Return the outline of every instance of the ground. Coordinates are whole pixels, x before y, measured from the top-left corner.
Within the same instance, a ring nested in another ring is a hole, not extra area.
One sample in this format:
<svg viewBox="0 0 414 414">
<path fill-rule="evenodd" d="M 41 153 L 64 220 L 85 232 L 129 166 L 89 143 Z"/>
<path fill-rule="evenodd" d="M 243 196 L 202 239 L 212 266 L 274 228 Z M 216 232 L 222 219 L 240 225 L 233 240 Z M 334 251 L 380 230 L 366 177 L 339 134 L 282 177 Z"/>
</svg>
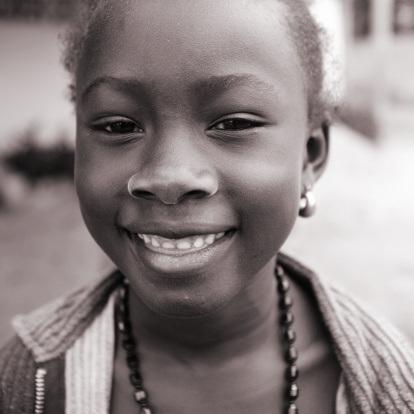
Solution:
<svg viewBox="0 0 414 414">
<path fill-rule="evenodd" d="M 340 125 L 333 130 L 330 165 L 317 188 L 318 212 L 314 218 L 306 220 L 300 219 L 285 247 L 285 251 L 292 253 L 332 282 L 340 285 L 399 326 L 410 339 L 414 340 L 414 329 L 411 325 L 412 297 L 414 290 L 414 221 L 412 217 L 414 209 L 414 196 L 412 192 L 414 140 L 405 133 L 382 139 L 376 145 Z M 66 292 L 107 271 L 110 265 L 88 234 L 81 220 L 75 193 L 71 184 L 59 185 L 45 185 L 28 193 L 25 202 L 20 208 L 0 214 L 0 286 L 0 345 L 11 333 L 9 321 L 14 314 L 28 311 L 50 299 Z"/>
</svg>

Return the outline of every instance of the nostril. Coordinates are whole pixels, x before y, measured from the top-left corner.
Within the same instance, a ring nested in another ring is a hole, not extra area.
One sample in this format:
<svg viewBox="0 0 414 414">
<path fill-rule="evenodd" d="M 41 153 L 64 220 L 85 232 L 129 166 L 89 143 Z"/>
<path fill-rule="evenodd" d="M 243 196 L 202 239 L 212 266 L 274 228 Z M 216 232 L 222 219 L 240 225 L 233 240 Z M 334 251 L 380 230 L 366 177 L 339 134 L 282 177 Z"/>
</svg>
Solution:
<svg viewBox="0 0 414 414">
<path fill-rule="evenodd" d="M 192 190 L 185 193 L 184 197 L 195 199 L 197 199 L 205 197 L 208 195 L 206 191 L 200 190 Z"/>
<path fill-rule="evenodd" d="M 131 195 L 136 198 L 142 198 L 150 200 L 155 198 L 155 196 L 152 192 L 144 190 L 134 189 L 131 191 Z"/>
</svg>

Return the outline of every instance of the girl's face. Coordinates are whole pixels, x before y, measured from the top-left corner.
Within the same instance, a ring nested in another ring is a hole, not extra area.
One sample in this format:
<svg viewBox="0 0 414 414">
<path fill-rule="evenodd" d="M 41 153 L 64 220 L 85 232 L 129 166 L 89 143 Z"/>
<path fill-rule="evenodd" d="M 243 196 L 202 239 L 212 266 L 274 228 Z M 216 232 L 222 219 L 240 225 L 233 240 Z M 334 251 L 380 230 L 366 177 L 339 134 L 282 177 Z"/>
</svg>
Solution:
<svg viewBox="0 0 414 414">
<path fill-rule="evenodd" d="M 100 20 L 88 42 L 77 73 L 77 128 L 76 183 L 85 222 L 94 238 L 130 281 L 141 300 L 154 310 L 162 314 L 187 315 L 205 314 L 231 301 L 249 284 L 271 272 L 269 264 L 289 234 L 297 216 L 308 132 L 306 91 L 300 61 L 285 22 L 285 7 L 274 1 L 146 0 L 114 3 L 110 18 Z"/>
</svg>

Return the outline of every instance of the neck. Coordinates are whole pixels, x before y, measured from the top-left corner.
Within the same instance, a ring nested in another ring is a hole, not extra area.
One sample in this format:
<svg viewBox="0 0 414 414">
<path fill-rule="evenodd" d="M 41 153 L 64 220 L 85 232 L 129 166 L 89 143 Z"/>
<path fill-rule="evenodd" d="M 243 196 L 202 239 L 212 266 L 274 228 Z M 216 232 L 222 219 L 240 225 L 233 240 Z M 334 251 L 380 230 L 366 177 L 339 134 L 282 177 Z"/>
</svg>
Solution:
<svg viewBox="0 0 414 414">
<path fill-rule="evenodd" d="M 274 276 L 274 262 L 272 259 L 260 272 L 253 276 L 250 282 L 240 294 L 224 307 L 209 314 L 192 318 L 176 318 L 158 314 L 152 311 L 131 291 L 130 302 L 131 321 L 140 343 L 144 341 L 166 352 L 181 355 L 204 357 L 210 354 L 216 359 L 223 356 L 246 353 L 277 339 L 276 283 Z"/>
</svg>

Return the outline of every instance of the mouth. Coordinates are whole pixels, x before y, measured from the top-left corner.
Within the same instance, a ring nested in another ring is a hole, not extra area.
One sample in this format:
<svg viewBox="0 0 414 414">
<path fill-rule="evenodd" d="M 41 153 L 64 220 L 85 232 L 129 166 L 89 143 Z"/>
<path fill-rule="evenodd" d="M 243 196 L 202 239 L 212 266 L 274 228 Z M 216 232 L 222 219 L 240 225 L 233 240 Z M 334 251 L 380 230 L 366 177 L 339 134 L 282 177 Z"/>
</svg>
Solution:
<svg viewBox="0 0 414 414">
<path fill-rule="evenodd" d="M 192 280 L 209 268 L 214 267 L 226 256 L 236 237 L 237 230 L 235 227 L 214 225 L 208 226 L 198 225 L 191 228 L 187 225 L 179 227 L 168 225 L 162 227 L 156 227 L 145 229 L 125 229 L 129 241 L 129 245 L 132 253 L 146 268 L 151 270 L 150 274 L 158 281 L 167 276 L 170 277 L 184 279 L 188 277 Z"/>
<path fill-rule="evenodd" d="M 156 234 L 136 233 L 130 233 L 130 237 L 136 241 L 143 244 L 145 248 L 155 253 L 166 255 L 180 256 L 195 253 L 206 249 L 217 244 L 224 239 L 230 237 L 234 232 L 234 230 L 229 230 L 216 233 L 196 234 L 187 237 L 171 238 L 164 237 Z"/>
</svg>

